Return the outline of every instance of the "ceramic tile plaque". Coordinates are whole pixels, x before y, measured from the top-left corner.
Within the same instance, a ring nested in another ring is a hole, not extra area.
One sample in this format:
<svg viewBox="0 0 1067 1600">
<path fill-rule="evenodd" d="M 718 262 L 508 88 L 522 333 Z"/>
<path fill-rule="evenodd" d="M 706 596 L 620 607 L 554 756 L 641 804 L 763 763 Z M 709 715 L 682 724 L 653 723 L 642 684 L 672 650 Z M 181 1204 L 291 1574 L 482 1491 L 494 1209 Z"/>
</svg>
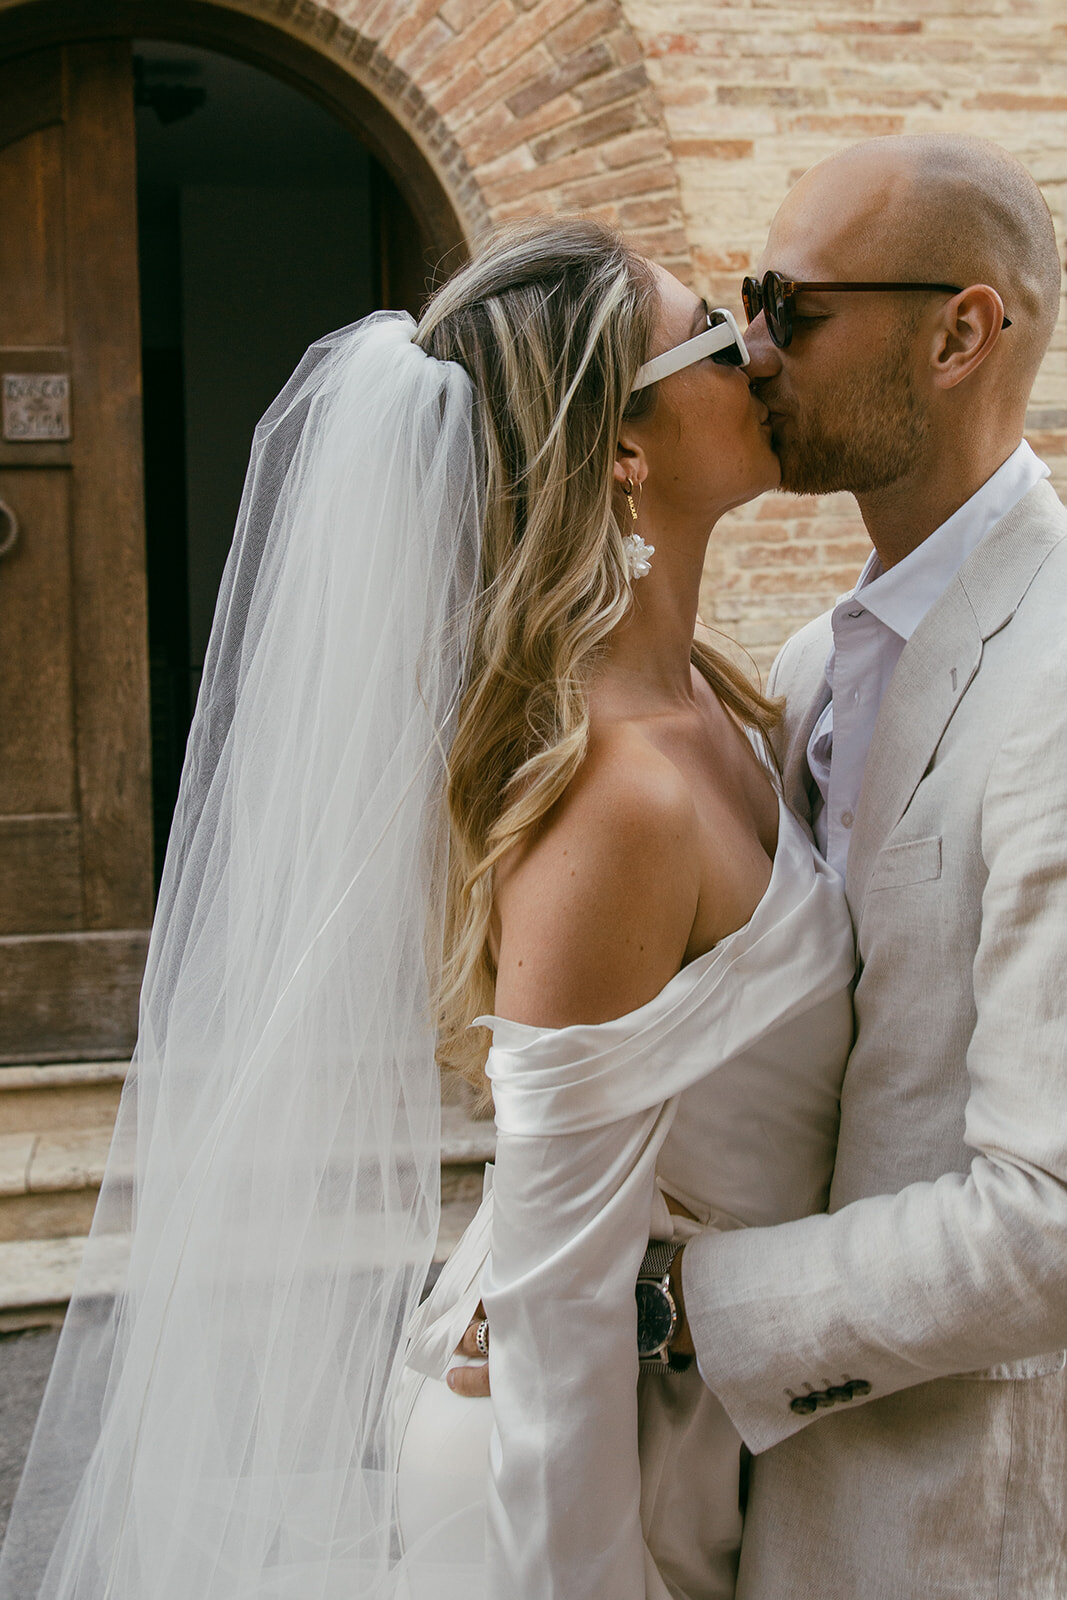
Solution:
<svg viewBox="0 0 1067 1600">
<path fill-rule="evenodd" d="M 2 378 L 2 431 L 4 441 L 14 443 L 66 440 L 70 438 L 70 378 L 66 373 L 3 373 Z"/>
</svg>

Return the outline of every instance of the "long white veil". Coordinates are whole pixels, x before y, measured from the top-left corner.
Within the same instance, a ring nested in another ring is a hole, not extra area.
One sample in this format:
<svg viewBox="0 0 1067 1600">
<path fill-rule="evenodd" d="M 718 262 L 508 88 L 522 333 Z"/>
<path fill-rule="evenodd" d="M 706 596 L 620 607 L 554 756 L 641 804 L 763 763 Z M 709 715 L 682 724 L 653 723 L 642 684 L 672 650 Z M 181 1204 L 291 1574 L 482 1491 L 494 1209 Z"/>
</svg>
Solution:
<svg viewBox="0 0 1067 1600">
<path fill-rule="evenodd" d="M 218 606 L 171 837 L 142 996 L 139 1037 L 77 1295 L 70 1309 L 0 1567 L 2 1600 L 348 1600 L 397 1592 L 391 1524 L 395 1447 L 388 1408 L 405 1329 L 429 1268 L 437 1228 L 440 1141 L 432 998 L 441 952 L 444 765 L 462 683 L 465 643 L 479 566 L 479 473 L 469 378 L 413 345 L 411 318 L 381 313 L 314 345 L 260 425 Z M 43 1581 L 30 1575 L 42 1544 L 53 1550 Z"/>
</svg>

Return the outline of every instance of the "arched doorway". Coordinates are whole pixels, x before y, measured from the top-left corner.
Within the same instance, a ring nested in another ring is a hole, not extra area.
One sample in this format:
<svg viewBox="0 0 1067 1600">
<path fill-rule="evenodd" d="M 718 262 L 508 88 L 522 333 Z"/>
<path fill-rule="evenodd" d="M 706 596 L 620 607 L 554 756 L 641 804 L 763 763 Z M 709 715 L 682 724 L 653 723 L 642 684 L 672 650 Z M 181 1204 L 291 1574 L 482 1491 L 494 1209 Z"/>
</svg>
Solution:
<svg viewBox="0 0 1067 1600">
<path fill-rule="evenodd" d="M 253 423 L 311 338 L 384 302 L 414 308 L 437 261 L 459 259 L 465 243 L 454 209 L 421 152 L 364 89 L 298 43 L 228 9 L 201 4 L 56 4 L 40 0 L 0 16 L 0 197 L 7 221 L 0 243 L 0 357 L 5 405 L 0 455 L 0 544 L 17 529 L 0 567 L 0 629 L 7 663 L 0 689 L 0 1061 L 93 1059 L 123 1055 L 131 1046 L 152 901 L 153 860 L 165 835 L 187 720 Z"/>
<path fill-rule="evenodd" d="M 301 92 L 246 62 L 193 46 L 139 39 L 133 40 L 150 664 L 154 854 L 158 882 L 185 742 L 254 426 L 311 341 L 382 306 L 417 313 L 438 268 L 434 248 L 395 183 L 361 140 Z"/>
</svg>

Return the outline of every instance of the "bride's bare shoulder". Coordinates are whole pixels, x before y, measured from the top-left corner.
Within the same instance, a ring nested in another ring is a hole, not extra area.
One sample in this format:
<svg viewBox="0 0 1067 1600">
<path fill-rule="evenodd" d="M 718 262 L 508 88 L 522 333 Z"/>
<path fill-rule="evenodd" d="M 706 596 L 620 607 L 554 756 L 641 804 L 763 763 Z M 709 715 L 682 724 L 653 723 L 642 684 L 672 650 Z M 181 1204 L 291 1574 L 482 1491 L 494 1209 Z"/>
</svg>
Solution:
<svg viewBox="0 0 1067 1600">
<path fill-rule="evenodd" d="M 624 1014 L 651 999 L 681 967 L 696 912 L 699 889 L 697 816 L 689 786 L 673 763 L 628 724 L 595 732 L 581 770 L 528 844 L 503 865 L 494 887 L 500 934 L 495 1010 L 515 1020 L 551 1027 L 607 1020 Z"/>
</svg>

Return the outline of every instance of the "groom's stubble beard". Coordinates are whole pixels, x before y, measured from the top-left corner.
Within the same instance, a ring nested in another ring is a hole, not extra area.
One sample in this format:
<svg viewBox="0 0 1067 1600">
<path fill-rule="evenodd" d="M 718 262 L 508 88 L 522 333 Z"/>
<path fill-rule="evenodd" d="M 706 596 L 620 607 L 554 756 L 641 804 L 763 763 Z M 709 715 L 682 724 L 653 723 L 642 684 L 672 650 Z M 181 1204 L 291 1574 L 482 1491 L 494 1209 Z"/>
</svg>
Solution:
<svg viewBox="0 0 1067 1600">
<path fill-rule="evenodd" d="M 774 446 L 783 468 L 779 490 L 807 495 L 845 491 L 860 495 L 886 488 L 908 474 L 919 460 L 929 432 L 929 422 L 915 390 L 908 339 L 892 346 L 880 363 L 829 385 L 813 399 L 809 397 L 801 412 L 790 416 L 787 428 L 774 428 Z M 773 395 L 766 402 L 774 409 Z"/>
</svg>

